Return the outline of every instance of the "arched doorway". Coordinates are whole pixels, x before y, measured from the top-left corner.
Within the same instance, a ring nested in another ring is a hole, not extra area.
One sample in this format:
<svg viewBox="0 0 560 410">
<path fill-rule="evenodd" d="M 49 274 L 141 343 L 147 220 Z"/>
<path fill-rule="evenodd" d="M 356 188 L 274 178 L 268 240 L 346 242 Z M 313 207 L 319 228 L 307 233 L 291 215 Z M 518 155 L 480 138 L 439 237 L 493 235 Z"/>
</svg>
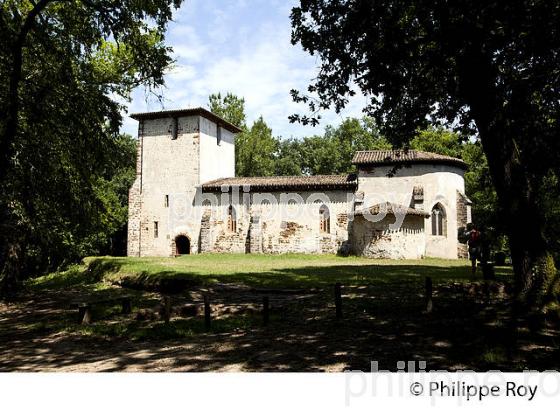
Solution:
<svg viewBox="0 0 560 410">
<path fill-rule="evenodd" d="M 183 255 L 190 254 L 190 241 L 188 237 L 184 235 L 180 235 L 175 238 L 175 244 L 176 250 L 175 254 L 178 256 Z"/>
</svg>

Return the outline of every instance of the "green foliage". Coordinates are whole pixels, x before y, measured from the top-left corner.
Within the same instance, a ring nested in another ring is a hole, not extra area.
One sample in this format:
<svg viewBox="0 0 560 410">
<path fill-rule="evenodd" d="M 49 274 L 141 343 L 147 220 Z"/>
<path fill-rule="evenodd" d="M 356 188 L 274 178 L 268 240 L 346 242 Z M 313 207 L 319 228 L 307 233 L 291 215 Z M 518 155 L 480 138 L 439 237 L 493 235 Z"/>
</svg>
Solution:
<svg viewBox="0 0 560 410">
<path fill-rule="evenodd" d="M 462 157 L 462 153 L 463 147 L 461 143 L 459 134 L 450 130 L 440 127 L 429 126 L 428 129 L 420 130 L 414 138 L 410 142 L 410 148 L 418 150 L 456 157 Z"/>
<path fill-rule="evenodd" d="M 356 88 L 370 99 L 367 110 L 395 146 L 408 146 L 417 129 L 425 129 L 428 124 L 445 124 L 458 130 L 464 135 L 477 135 L 482 145 L 507 230 L 515 268 L 519 301 L 531 305 L 529 295 L 544 282 L 548 282 L 551 270 L 540 270 L 539 261 L 547 258 L 553 238 L 547 237 L 547 220 L 552 213 L 542 206 L 548 202 L 542 180 L 558 173 L 560 143 L 558 91 L 560 84 L 558 72 L 560 51 L 560 32 L 557 28 L 560 17 L 558 2 L 521 0 L 465 1 L 455 4 L 442 0 L 406 2 L 394 0 L 303 0 L 292 11 L 292 41 L 320 59 L 320 69 L 304 95 L 292 89 L 293 100 L 308 104 L 311 116 L 291 116 L 292 121 L 317 123 L 320 110 L 333 106 L 338 113 L 345 107 Z"/>
<path fill-rule="evenodd" d="M 215 94 L 211 94 L 209 97 L 209 102 L 208 106 L 210 111 L 236 126 L 242 129 L 246 129 L 245 100 L 229 92 L 223 97 L 221 93 Z"/>
<path fill-rule="evenodd" d="M 236 174 L 239 176 L 267 176 L 274 175 L 275 171 L 275 155 L 277 147 L 277 141 L 272 135 L 272 131 L 267 125 L 262 116 L 256 120 L 249 129 L 246 124 L 246 117 L 244 105 L 244 99 L 237 96 L 231 93 L 227 93 L 224 97 L 220 93 L 209 95 L 209 109 L 214 113 L 244 130 L 237 134 L 235 140 Z"/>
<path fill-rule="evenodd" d="M 468 169 L 465 174 L 465 188 L 469 198 L 473 201 L 472 210 L 472 217 L 478 226 L 484 229 L 493 241 L 497 250 L 505 251 L 504 246 L 507 242 L 503 236 L 507 233 L 503 216 L 501 212 L 496 193 L 491 177 L 486 157 L 482 149 L 481 144 L 478 142 L 464 144 L 462 149 L 461 156 L 468 166 Z"/>
<path fill-rule="evenodd" d="M 274 175 L 275 167 L 275 156 L 277 141 L 272 135 L 272 131 L 267 125 L 261 116 L 253 124 L 250 129 L 242 133 L 238 134 L 236 141 L 236 159 L 237 157 L 236 170 L 237 174 L 241 176 L 269 176 Z"/>
<path fill-rule="evenodd" d="M 110 0 L 67 1 L 45 0 L 34 2 L 26 0 L 9 0 L 0 4 L 0 174 L 0 277 L 2 284 L 12 283 L 22 275 L 33 275 L 48 271 L 92 253 L 110 252 L 115 249 L 115 233 L 123 231 L 126 216 L 127 190 L 133 178 L 135 153 L 134 142 L 130 137 L 118 135 L 123 107 L 116 101 L 120 98 L 128 99 L 133 88 L 141 84 L 153 90 L 163 84 L 163 74 L 171 64 L 170 49 L 164 45 L 165 26 L 171 17 L 172 9 L 181 5 L 181 0 L 114 1 Z"/>
<path fill-rule="evenodd" d="M 288 138 L 284 139 L 278 139 L 275 166 L 275 175 L 288 176 L 297 176 L 302 174 L 302 166 L 304 162 L 303 158 L 303 154 L 300 148 L 300 141 L 293 138 Z"/>
<path fill-rule="evenodd" d="M 367 116 L 361 119 L 349 118 L 343 121 L 338 127 L 328 126 L 322 136 L 312 136 L 301 139 L 283 139 L 273 137 L 272 131 L 261 116 L 250 128 L 246 128 L 246 115 L 244 109 L 244 99 L 229 93 L 224 96 L 220 93 L 209 96 L 209 108 L 214 113 L 242 128 L 243 132 L 236 135 L 236 175 L 242 176 L 300 175 L 337 174 L 356 172 L 350 161 L 357 150 L 390 149 L 391 145 L 380 133 L 373 120 Z"/>
<path fill-rule="evenodd" d="M 545 210 L 544 219 L 545 231 L 548 242 L 552 250 L 557 265 L 560 265 L 560 180 L 560 171 L 550 171 L 543 179 L 539 188 L 541 201 L 540 206 Z"/>
<path fill-rule="evenodd" d="M 97 180 L 95 184 L 95 193 L 101 204 L 101 210 L 98 221 L 98 227 L 91 240 L 92 248 L 87 251 L 80 252 L 80 256 L 101 254 L 124 255 L 126 251 L 127 224 L 128 218 L 128 192 L 136 176 L 136 150 L 137 142 L 132 136 L 124 134 L 116 138 L 114 151 L 115 155 L 110 166 Z"/>
<path fill-rule="evenodd" d="M 353 118 L 346 119 L 337 127 L 327 126 L 324 136 L 316 136 L 304 138 L 300 148 L 303 158 L 303 173 L 312 175 L 325 174 L 342 174 L 356 171 L 355 167 L 351 164 L 354 153 L 361 150 L 391 149 L 391 145 L 379 132 L 373 120 L 367 116 L 361 119 Z"/>
</svg>

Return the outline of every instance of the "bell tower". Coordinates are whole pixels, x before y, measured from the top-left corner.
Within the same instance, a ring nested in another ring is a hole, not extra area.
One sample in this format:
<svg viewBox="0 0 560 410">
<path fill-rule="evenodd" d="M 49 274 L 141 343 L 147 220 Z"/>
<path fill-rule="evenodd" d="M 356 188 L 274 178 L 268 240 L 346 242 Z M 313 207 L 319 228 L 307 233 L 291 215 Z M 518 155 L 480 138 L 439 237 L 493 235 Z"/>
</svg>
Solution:
<svg viewBox="0 0 560 410">
<path fill-rule="evenodd" d="M 175 254 L 177 247 L 173 240 L 179 235 L 186 236 L 190 242 L 192 252 L 198 252 L 196 239 L 201 223 L 195 219 L 183 218 L 193 206 L 197 188 L 200 184 L 215 179 L 235 176 L 235 155 L 234 136 L 240 129 L 203 108 L 190 109 L 134 114 L 130 116 L 139 121 L 136 179 L 129 192 L 128 256 L 170 256 Z"/>
</svg>

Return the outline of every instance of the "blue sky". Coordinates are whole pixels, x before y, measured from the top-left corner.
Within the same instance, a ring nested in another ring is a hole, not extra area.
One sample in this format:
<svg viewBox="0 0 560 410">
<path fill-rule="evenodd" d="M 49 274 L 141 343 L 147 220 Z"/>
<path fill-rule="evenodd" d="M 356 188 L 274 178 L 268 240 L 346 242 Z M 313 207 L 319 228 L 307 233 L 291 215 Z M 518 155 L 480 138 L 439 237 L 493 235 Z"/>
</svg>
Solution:
<svg viewBox="0 0 560 410">
<path fill-rule="evenodd" d="M 326 124 L 336 125 L 346 116 L 362 116 L 361 110 L 365 104 L 364 98 L 360 96 L 353 98 L 344 113 L 324 112 L 320 126 L 314 127 L 288 123 L 288 115 L 298 112 L 305 112 L 306 106 L 292 102 L 288 91 L 293 88 L 304 90 L 316 73 L 319 61 L 305 52 L 298 46 L 292 46 L 290 42 L 291 27 L 289 17 L 291 8 L 297 1 L 265 0 L 186 0 L 180 9 L 175 12 L 174 21 L 169 24 L 166 43 L 174 49 L 173 57 L 177 61 L 166 77 L 166 87 L 161 90 L 164 98 L 163 105 L 140 88 L 134 91 L 131 102 L 128 106 L 128 113 L 203 106 L 207 108 L 208 96 L 212 93 L 228 91 L 245 98 L 247 115 L 249 124 L 262 115 L 276 136 L 297 137 L 321 133 Z M 122 130 L 136 136 L 137 123 L 125 115 Z"/>
</svg>

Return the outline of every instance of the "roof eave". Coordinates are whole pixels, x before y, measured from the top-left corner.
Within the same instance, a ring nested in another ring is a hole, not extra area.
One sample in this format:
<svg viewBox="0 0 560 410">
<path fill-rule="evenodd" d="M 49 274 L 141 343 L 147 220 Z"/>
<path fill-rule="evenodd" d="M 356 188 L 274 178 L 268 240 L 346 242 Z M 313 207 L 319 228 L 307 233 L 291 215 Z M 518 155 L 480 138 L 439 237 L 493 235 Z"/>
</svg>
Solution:
<svg viewBox="0 0 560 410">
<path fill-rule="evenodd" d="M 241 187 L 248 186 L 252 192 L 265 191 L 295 191 L 324 190 L 352 190 L 357 188 L 357 184 L 353 182 L 352 183 L 342 184 L 324 184 L 320 185 L 314 184 L 288 185 L 290 184 L 276 185 L 265 185 L 243 184 L 227 184 L 207 186 L 203 185 L 201 187 L 203 192 L 221 191 L 224 186 L 229 188 L 232 187 Z"/>
<path fill-rule="evenodd" d="M 128 116 L 138 121 L 147 119 L 170 118 L 176 118 L 186 116 L 191 116 L 198 115 L 215 122 L 225 129 L 233 133 L 239 133 L 243 131 L 242 129 L 227 121 L 215 114 L 201 107 L 197 108 L 161 111 L 138 113 L 133 113 Z"/>
<path fill-rule="evenodd" d="M 408 160 L 386 161 L 352 161 L 352 165 L 361 166 L 405 166 L 415 164 L 445 164 L 455 166 L 462 169 L 467 170 L 468 166 L 465 162 L 459 159 L 455 160 L 451 159 L 416 159 L 414 160 Z"/>
</svg>

